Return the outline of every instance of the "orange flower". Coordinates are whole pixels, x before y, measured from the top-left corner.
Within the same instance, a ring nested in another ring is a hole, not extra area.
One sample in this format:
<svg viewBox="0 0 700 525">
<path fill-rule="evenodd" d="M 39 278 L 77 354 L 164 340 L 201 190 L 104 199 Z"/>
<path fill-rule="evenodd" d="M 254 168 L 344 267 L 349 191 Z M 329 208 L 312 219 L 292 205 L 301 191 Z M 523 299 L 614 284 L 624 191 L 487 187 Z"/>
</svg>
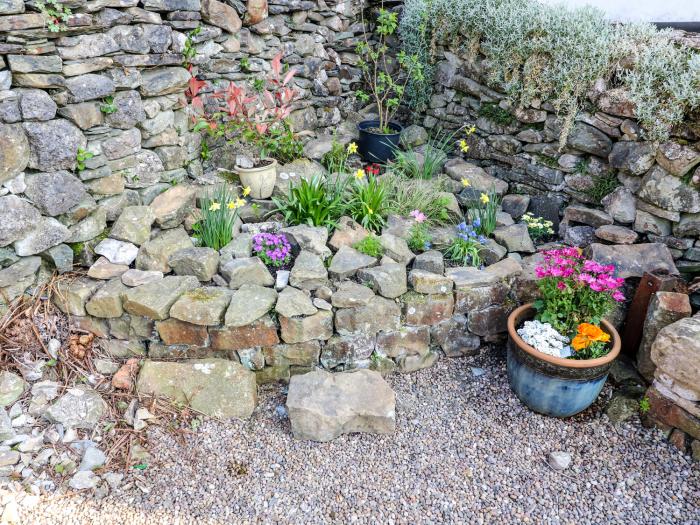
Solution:
<svg viewBox="0 0 700 525">
<path fill-rule="evenodd" d="M 572 346 L 576 352 L 586 348 L 590 345 L 590 340 L 586 337 L 582 335 L 578 335 L 573 338 L 572 342 Z"/>
<path fill-rule="evenodd" d="M 588 323 L 581 323 L 578 327 L 578 332 L 572 341 L 572 345 L 574 350 L 578 351 L 586 348 L 595 342 L 608 342 L 610 339 L 610 335 L 606 333 L 598 326 Z"/>
</svg>

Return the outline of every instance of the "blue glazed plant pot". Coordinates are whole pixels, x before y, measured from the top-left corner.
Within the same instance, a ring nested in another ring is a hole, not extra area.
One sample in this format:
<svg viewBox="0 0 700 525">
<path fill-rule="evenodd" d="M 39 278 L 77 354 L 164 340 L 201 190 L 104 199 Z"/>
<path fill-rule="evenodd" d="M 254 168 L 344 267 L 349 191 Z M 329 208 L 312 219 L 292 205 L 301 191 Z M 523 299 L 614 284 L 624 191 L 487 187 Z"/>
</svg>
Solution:
<svg viewBox="0 0 700 525">
<path fill-rule="evenodd" d="M 600 327 L 611 336 L 612 348 L 608 354 L 600 358 L 587 360 L 577 360 L 554 357 L 540 352 L 524 342 L 516 330 L 526 320 L 532 319 L 535 315 L 535 310 L 531 303 L 518 308 L 511 313 L 508 320 L 508 334 L 507 367 L 510 386 L 519 399 L 533 411 L 549 416 L 562 418 L 574 415 L 586 409 L 595 401 L 604 385 L 610 369 L 620 350 L 620 336 L 612 325 L 603 319 Z"/>
<path fill-rule="evenodd" d="M 403 128 L 400 124 L 393 122 L 389 122 L 388 127 L 396 132 L 389 134 L 382 134 L 377 132 L 372 128 L 378 128 L 380 123 L 379 120 L 369 120 L 358 123 L 359 136 L 358 143 L 358 151 L 365 161 L 380 164 L 385 164 L 394 159 L 396 150 L 399 146 L 401 133 Z"/>
</svg>

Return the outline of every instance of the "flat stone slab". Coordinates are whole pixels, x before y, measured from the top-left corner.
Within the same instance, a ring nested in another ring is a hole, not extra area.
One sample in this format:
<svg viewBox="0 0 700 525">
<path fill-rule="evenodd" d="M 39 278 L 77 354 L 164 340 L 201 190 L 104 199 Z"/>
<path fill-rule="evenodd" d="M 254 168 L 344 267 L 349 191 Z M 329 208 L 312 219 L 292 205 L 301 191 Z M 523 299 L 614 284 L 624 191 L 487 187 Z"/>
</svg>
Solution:
<svg viewBox="0 0 700 525">
<path fill-rule="evenodd" d="M 357 432 L 384 434 L 392 434 L 395 430 L 395 394 L 388 384 L 378 372 L 363 369 L 352 372 L 332 373 L 321 370 L 291 377 L 286 405 L 295 438 L 324 442 L 334 439 L 342 434 Z"/>
<path fill-rule="evenodd" d="M 372 266 L 377 265 L 377 259 L 362 253 L 348 246 L 341 246 L 337 253 L 333 257 L 329 270 L 331 278 L 336 279 L 344 279 L 353 276 L 358 270 Z"/>
<path fill-rule="evenodd" d="M 177 319 L 200 326 L 210 326 L 219 325 L 230 302 L 232 293 L 229 289 L 220 287 L 202 287 L 184 293 L 175 303 L 170 310 L 170 316 Z"/>
<path fill-rule="evenodd" d="M 160 280 L 133 288 L 123 295 L 123 307 L 130 314 L 143 316 L 158 320 L 163 320 L 167 318 L 172 306 L 184 292 L 194 289 L 199 286 L 199 282 L 194 276 L 169 276 Z"/>
<path fill-rule="evenodd" d="M 277 299 L 277 292 L 273 289 L 253 284 L 243 284 L 233 295 L 229 306 L 225 316 L 225 325 L 232 327 L 239 327 L 247 325 L 257 320 L 271 310 L 275 304 Z"/>
<path fill-rule="evenodd" d="M 614 264 L 616 269 L 616 276 L 621 278 L 642 277 L 645 272 L 664 271 L 674 275 L 679 274 L 667 245 L 659 243 L 652 243 L 628 245 L 606 245 L 594 243 L 589 246 L 591 259 L 601 264 Z"/>
<path fill-rule="evenodd" d="M 185 403 L 195 410 L 209 416 L 220 418 L 248 418 L 256 407 L 257 395 L 255 374 L 232 360 L 212 358 L 212 359 L 190 360 L 186 362 L 162 362 L 147 360 L 142 366 L 137 382 L 137 391 L 142 394 L 162 395 L 178 403 Z"/>
</svg>

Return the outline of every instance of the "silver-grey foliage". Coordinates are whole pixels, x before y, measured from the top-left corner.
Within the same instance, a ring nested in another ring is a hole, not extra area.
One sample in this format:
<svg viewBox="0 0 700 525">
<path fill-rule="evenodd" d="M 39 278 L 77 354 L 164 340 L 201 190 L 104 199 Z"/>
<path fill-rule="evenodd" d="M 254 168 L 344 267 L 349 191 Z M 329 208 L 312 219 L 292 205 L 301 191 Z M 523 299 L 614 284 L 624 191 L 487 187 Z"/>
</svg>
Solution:
<svg viewBox="0 0 700 525">
<path fill-rule="evenodd" d="M 700 54 L 673 41 L 669 31 L 660 31 L 648 24 L 612 25 L 601 11 L 590 7 L 570 9 L 558 5 L 550 6 L 531 0 L 406 0 L 400 27 L 402 43 L 407 52 L 419 54 L 429 67 L 436 59 L 437 45 L 446 45 L 452 50 L 458 47 L 462 55 L 473 60 L 480 52 L 486 59 L 488 83 L 505 91 L 514 103 L 527 107 L 534 99 L 550 101 L 565 121 L 564 136 L 597 79 L 603 78 L 612 86 L 627 87 L 638 118 L 650 139 L 666 140 L 673 125 L 679 124 L 687 113 L 700 106 Z M 430 76 L 426 74 L 426 83 L 411 85 L 410 102 L 419 110 L 431 94 Z"/>
</svg>

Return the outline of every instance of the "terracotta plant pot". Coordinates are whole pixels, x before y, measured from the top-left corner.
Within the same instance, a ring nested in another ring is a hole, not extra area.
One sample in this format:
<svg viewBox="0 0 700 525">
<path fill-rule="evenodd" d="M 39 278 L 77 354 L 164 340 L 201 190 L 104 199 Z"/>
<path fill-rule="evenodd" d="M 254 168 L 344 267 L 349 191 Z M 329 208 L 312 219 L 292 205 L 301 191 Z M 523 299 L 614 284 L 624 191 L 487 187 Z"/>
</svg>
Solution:
<svg viewBox="0 0 700 525">
<path fill-rule="evenodd" d="M 521 401 L 532 410 L 542 414 L 554 417 L 568 417 L 587 409 L 598 396 L 607 378 L 610 368 L 620 352 L 621 343 L 618 331 L 608 322 L 603 320 L 600 327 L 611 336 L 612 350 L 606 355 L 597 359 L 581 360 L 559 358 L 542 353 L 524 342 L 516 330 L 524 321 L 534 318 L 536 312 L 531 303 L 519 307 L 510 314 L 507 325 L 509 338 L 507 356 L 508 375 L 511 388 Z"/>
<path fill-rule="evenodd" d="M 270 161 L 263 166 L 251 168 L 245 168 L 235 167 L 234 171 L 238 174 L 243 187 L 250 187 L 250 197 L 254 199 L 267 199 L 272 195 L 277 177 L 277 160 L 266 158 L 261 161 Z"/>
</svg>

